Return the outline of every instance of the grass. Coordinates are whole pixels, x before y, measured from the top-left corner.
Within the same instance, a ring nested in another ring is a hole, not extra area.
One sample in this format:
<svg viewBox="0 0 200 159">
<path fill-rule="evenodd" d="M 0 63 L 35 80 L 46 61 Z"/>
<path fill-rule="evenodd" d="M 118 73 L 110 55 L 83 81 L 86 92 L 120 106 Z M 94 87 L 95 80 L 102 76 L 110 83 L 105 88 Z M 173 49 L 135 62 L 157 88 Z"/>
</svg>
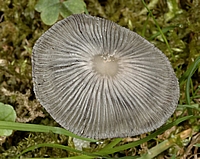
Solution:
<svg viewBox="0 0 200 159">
<path fill-rule="evenodd" d="M 199 71 L 200 57 L 200 45 L 199 41 L 200 19 L 199 17 L 200 7 L 194 3 L 200 4 L 200 1 L 180 3 L 174 0 L 162 1 L 153 0 L 149 3 L 143 0 L 139 1 L 109 0 L 105 2 L 94 0 L 85 0 L 89 14 L 106 18 L 111 20 L 138 33 L 153 43 L 167 55 L 171 62 L 179 79 L 180 88 L 181 94 L 177 110 L 164 126 L 153 132 L 130 138 L 120 138 L 103 140 L 98 143 L 94 140 L 86 139 L 73 134 L 58 126 L 43 109 L 36 100 L 32 88 L 31 65 L 30 59 L 32 47 L 37 38 L 49 27 L 42 23 L 39 13 L 35 12 L 34 8 L 36 0 L 28 2 L 24 0 L 20 1 L 15 0 L 11 2 L 0 1 L 2 8 L 0 13 L 2 18 L 0 25 L 1 34 L 0 51 L 0 102 L 11 104 L 15 109 L 18 117 L 16 123 L 0 121 L 0 128 L 15 130 L 11 136 L 7 137 L 1 137 L 0 145 L 0 158 L 44 158 L 48 157 L 84 159 L 103 157 L 108 159 L 113 158 L 141 159 L 160 158 L 181 158 L 199 157 L 199 147 L 200 137 L 199 133 L 200 125 L 200 109 L 199 105 L 200 99 Z M 90 147 L 77 150 L 71 138 L 77 138 L 86 141 L 91 141 Z"/>
</svg>

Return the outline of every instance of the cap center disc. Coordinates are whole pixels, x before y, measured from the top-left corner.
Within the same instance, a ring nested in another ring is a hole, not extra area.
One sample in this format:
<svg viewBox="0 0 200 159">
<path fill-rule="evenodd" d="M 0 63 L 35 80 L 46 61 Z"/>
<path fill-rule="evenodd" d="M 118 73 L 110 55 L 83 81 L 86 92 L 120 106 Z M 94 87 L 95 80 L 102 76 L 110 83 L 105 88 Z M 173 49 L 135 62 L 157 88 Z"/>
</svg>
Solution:
<svg viewBox="0 0 200 159">
<path fill-rule="evenodd" d="M 115 76 L 117 74 L 118 70 L 118 61 L 115 57 L 108 54 L 103 54 L 105 55 L 99 55 L 95 56 L 93 60 L 93 64 L 95 71 L 102 75 L 111 76 Z"/>
</svg>

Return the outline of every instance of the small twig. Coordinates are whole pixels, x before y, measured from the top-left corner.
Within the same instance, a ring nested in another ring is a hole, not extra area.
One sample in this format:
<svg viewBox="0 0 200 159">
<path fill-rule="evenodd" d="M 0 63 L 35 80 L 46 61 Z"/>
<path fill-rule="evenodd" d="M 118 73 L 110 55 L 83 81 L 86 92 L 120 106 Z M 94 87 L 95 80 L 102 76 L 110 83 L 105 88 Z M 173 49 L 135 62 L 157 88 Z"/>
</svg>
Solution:
<svg viewBox="0 0 200 159">
<path fill-rule="evenodd" d="M 2 14 L 0 18 L 0 24 L 3 20 L 4 14 Z"/>
<path fill-rule="evenodd" d="M 191 142 L 189 146 L 187 148 L 184 154 L 182 159 L 187 159 L 188 157 L 188 155 L 189 153 L 196 143 L 200 142 L 200 133 L 199 133 L 193 137 Z"/>
<path fill-rule="evenodd" d="M 151 159 L 155 157 L 162 152 L 166 150 L 172 146 L 176 144 L 176 139 L 178 138 L 182 140 L 186 139 L 186 138 L 191 136 L 192 132 L 192 131 L 191 127 L 190 129 L 188 129 L 178 134 L 173 138 L 171 138 L 162 142 L 149 150 L 148 149 L 148 153 L 146 154 L 145 154 L 139 158 L 137 159 Z"/>
</svg>

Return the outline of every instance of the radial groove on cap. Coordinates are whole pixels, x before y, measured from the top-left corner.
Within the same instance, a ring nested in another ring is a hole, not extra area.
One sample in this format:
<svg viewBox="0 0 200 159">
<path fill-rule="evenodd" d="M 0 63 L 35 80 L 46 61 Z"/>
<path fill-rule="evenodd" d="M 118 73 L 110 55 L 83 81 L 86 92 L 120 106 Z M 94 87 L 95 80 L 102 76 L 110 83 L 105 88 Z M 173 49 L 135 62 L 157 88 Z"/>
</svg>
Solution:
<svg viewBox="0 0 200 159">
<path fill-rule="evenodd" d="M 173 70 L 166 56 L 152 44 L 137 34 L 110 21 L 103 19 L 82 14 L 78 14 L 70 16 L 54 25 L 39 38 L 34 47 L 32 57 L 34 89 L 37 98 L 54 119 L 62 126 L 68 130 L 85 137 L 99 139 L 120 137 L 133 136 L 151 131 L 163 125 L 176 109 L 179 97 L 179 88 L 177 79 Z"/>
</svg>

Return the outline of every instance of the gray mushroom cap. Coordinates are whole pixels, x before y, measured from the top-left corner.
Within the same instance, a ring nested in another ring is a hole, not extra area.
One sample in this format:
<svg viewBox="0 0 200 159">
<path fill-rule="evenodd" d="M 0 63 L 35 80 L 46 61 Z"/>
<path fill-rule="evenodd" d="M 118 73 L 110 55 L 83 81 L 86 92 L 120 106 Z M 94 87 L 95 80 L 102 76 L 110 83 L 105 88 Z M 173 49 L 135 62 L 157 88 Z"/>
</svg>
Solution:
<svg viewBox="0 0 200 159">
<path fill-rule="evenodd" d="M 58 22 L 43 34 L 37 41 L 33 48 L 32 61 L 32 70 L 34 86 L 34 90 L 36 97 L 42 105 L 58 123 L 66 129 L 80 136 L 98 139 L 133 136 L 151 131 L 163 125 L 166 121 L 174 112 L 178 103 L 179 95 L 179 86 L 178 81 L 167 57 L 157 48 L 139 35 L 108 20 L 87 15 L 81 14 L 76 14 Z"/>
</svg>

